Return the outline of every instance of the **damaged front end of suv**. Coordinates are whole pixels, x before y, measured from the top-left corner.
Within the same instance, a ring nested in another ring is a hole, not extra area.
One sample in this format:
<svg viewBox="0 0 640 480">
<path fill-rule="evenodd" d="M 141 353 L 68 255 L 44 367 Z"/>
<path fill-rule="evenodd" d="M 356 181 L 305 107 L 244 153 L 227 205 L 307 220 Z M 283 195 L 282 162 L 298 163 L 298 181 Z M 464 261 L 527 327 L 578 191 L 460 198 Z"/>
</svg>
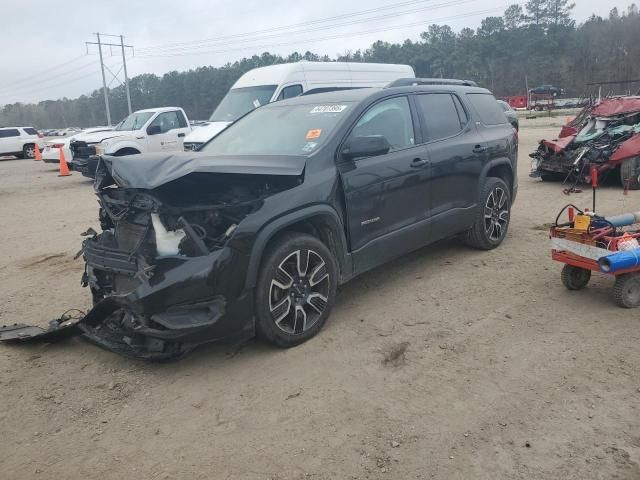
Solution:
<svg viewBox="0 0 640 480">
<path fill-rule="evenodd" d="M 247 166 L 242 160 L 216 158 L 185 153 L 176 155 L 148 155 L 143 158 L 102 157 L 96 173 L 95 187 L 99 205 L 100 234 L 90 229 L 80 251 L 86 262 L 81 284 L 91 290 L 94 308 L 73 327 L 91 341 L 112 351 L 148 359 L 163 359 L 180 357 L 202 343 L 225 338 L 241 338 L 253 336 L 252 297 L 245 287 L 245 274 L 250 255 L 252 232 L 243 232 L 241 226 L 244 219 L 260 210 L 266 198 L 301 183 L 305 160 Z M 16 330 L 16 338 L 26 339 L 25 335 Z M 55 323 L 45 334 L 60 328 Z"/>
</svg>

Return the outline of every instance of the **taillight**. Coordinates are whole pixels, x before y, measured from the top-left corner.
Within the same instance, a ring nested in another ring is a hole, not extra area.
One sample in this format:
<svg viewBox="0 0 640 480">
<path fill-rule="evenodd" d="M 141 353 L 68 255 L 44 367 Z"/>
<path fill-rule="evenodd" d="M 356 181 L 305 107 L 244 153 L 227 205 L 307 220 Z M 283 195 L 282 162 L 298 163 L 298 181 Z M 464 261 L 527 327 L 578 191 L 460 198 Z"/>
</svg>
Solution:
<svg viewBox="0 0 640 480">
<path fill-rule="evenodd" d="M 43 137 L 42 133 L 38 132 L 38 134 L 37 132 L 38 138 L 43 138 Z"/>
</svg>

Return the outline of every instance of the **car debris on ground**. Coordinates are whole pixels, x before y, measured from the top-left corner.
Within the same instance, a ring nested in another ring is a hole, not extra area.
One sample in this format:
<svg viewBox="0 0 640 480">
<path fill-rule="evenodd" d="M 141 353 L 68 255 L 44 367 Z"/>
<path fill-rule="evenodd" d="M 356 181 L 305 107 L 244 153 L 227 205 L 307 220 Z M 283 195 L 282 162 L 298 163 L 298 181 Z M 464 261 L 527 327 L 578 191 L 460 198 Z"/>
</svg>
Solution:
<svg viewBox="0 0 640 480">
<path fill-rule="evenodd" d="M 623 188 L 633 190 L 640 189 L 640 97 L 605 98 L 595 105 L 586 107 L 570 122 L 563 126 L 558 138 L 554 140 L 541 140 L 538 149 L 529 156 L 533 158 L 531 176 L 539 177 L 543 180 L 563 180 L 575 185 L 582 182 L 589 183 L 593 172 L 597 174 L 599 181 L 610 175 L 618 175 Z"/>
</svg>

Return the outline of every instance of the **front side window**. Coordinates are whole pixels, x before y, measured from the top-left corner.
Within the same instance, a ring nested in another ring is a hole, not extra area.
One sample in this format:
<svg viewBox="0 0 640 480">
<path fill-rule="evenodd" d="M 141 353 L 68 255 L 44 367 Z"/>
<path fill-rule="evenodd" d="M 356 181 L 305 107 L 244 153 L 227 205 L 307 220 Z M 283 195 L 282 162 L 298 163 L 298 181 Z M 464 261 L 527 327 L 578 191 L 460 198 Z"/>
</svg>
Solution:
<svg viewBox="0 0 640 480">
<path fill-rule="evenodd" d="M 460 132 L 462 127 L 457 108 L 451 95 L 447 93 L 435 93 L 431 94 L 416 95 L 416 100 L 424 121 L 425 134 L 428 141 L 433 141 L 453 136 Z"/>
<path fill-rule="evenodd" d="M 350 110 L 352 102 L 340 102 L 342 103 L 319 104 L 315 103 L 290 105 L 275 103 L 254 111 L 224 130 L 199 151 L 211 154 L 230 155 L 309 155 L 318 150 Z"/>
<path fill-rule="evenodd" d="M 252 110 L 261 106 L 269 103 L 278 85 L 261 85 L 261 86 L 238 88 L 231 89 L 223 99 L 214 111 L 209 120 L 217 122 L 233 122 Z"/>
<path fill-rule="evenodd" d="M 150 125 L 150 127 L 159 126 L 160 128 L 160 133 L 165 133 L 171 130 L 181 128 L 179 119 L 178 112 L 174 111 L 164 112 L 160 114 L 154 119 Z"/>
<path fill-rule="evenodd" d="M 0 138 L 5 138 L 21 136 L 18 130 L 16 129 L 3 129 L 5 130 L 0 130 Z"/>
<path fill-rule="evenodd" d="M 141 129 L 152 116 L 154 112 L 138 112 L 130 115 L 118 124 L 115 128 L 115 130 L 120 131 L 132 131 Z"/>
<path fill-rule="evenodd" d="M 351 134 L 352 137 L 369 136 L 384 136 L 391 146 L 391 150 L 396 150 L 411 146 L 415 144 L 415 137 L 413 123 L 410 109 L 407 97 L 398 97 L 380 102 L 371 107 L 358 121 Z"/>
<path fill-rule="evenodd" d="M 297 84 L 298 85 L 291 85 L 284 88 L 283 89 L 278 96 L 278 100 L 284 100 L 295 97 L 301 95 L 303 91 L 301 85 Z"/>
</svg>

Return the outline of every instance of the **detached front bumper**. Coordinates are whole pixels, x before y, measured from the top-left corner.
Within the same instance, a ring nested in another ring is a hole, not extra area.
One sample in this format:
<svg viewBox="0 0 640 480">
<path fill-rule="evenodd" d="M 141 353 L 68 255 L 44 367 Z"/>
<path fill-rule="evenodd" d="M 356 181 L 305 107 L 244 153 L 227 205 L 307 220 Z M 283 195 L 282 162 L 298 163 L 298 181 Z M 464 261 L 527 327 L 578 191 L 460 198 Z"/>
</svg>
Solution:
<svg viewBox="0 0 640 480">
<path fill-rule="evenodd" d="M 82 281 L 91 287 L 94 294 L 100 287 L 97 282 L 112 279 L 119 290 L 100 299 L 94 296 L 95 306 L 83 317 L 74 319 L 62 318 L 51 321 L 47 329 L 21 324 L 16 324 L 0 328 L 0 342 L 56 341 L 75 335 L 81 335 L 87 340 L 113 352 L 149 360 L 163 360 L 182 357 L 200 344 L 218 340 L 248 338 L 254 335 L 252 294 L 233 286 L 242 284 L 228 277 L 229 268 L 237 259 L 237 253 L 226 247 L 204 256 L 190 257 L 179 255 L 157 259 L 153 266 L 146 265 L 131 257 L 129 253 L 102 245 L 97 236 L 85 241 L 84 252 L 87 267 Z"/>
</svg>

